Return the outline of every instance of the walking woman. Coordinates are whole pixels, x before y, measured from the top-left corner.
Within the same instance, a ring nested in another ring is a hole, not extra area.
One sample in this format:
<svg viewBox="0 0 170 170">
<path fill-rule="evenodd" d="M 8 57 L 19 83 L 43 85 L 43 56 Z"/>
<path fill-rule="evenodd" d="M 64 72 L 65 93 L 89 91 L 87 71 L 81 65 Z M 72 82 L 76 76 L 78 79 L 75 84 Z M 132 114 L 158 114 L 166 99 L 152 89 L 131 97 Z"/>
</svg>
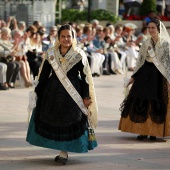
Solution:
<svg viewBox="0 0 170 170">
<path fill-rule="evenodd" d="M 95 140 L 88 141 L 88 118 L 90 115 L 92 127 L 96 127 L 97 123 L 97 103 L 96 103 L 94 87 L 90 69 L 87 58 L 84 52 L 76 46 L 76 37 L 75 32 L 70 25 L 66 24 L 67 25 L 62 25 L 58 31 L 58 37 L 56 40 L 55 46 L 49 49 L 46 53 L 40 69 L 38 83 L 35 89 L 35 92 L 37 96 L 37 102 L 31 118 L 26 139 L 30 144 L 42 147 L 60 150 L 60 154 L 54 158 L 56 162 L 65 164 L 68 159 L 68 152 L 84 153 L 97 147 L 97 142 Z"/>
<path fill-rule="evenodd" d="M 128 84 L 128 85 L 133 84 L 129 93 L 121 105 L 121 117 L 119 126 L 119 130 L 125 132 L 129 132 L 139 134 L 136 139 L 140 140 L 147 139 L 148 135 L 150 140 L 156 140 L 156 137 L 161 137 L 170 136 L 170 101 L 168 95 L 170 92 L 170 44 L 170 38 L 168 33 L 165 27 L 162 22 L 157 19 L 152 19 L 148 25 L 148 40 L 144 41 L 140 49 L 139 56 L 135 70 Z"/>
</svg>

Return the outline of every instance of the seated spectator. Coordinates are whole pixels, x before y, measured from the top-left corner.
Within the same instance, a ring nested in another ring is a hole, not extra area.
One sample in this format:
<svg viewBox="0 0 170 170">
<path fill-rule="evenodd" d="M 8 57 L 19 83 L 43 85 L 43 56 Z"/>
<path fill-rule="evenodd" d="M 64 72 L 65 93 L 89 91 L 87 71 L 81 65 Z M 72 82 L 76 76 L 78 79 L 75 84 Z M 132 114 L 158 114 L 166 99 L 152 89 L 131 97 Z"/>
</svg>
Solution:
<svg viewBox="0 0 170 170">
<path fill-rule="evenodd" d="M 41 36 L 41 41 L 43 41 L 43 39 L 47 37 L 46 30 L 45 26 L 39 26 L 38 31 L 37 29 L 37 33 Z"/>
<path fill-rule="evenodd" d="M 24 44 L 25 48 L 23 49 L 25 49 L 25 53 L 27 53 L 29 49 L 31 51 L 30 37 L 35 37 L 37 30 L 38 29 L 34 26 L 32 25 L 27 28 L 25 34 L 24 32 L 25 46 Z"/>
<path fill-rule="evenodd" d="M 6 85 L 6 76 L 7 72 L 6 74 L 7 70 L 7 65 L 4 63 L 0 62 L 0 90 L 8 90 L 9 89 Z"/>
<path fill-rule="evenodd" d="M 112 55 L 112 60 L 114 63 L 114 72 L 117 74 L 123 74 L 123 67 L 126 56 L 126 54 L 120 50 L 117 46 L 116 42 L 121 38 L 118 36 L 115 37 L 115 29 L 113 25 L 111 24 L 106 27 L 109 29 L 108 32 L 110 34 L 107 34 L 107 42 L 110 43 L 108 50 L 111 52 L 112 50 L 111 57 Z"/>
<path fill-rule="evenodd" d="M 43 51 L 45 51 L 49 48 L 53 46 L 54 46 L 55 41 L 57 36 L 57 30 L 58 30 L 56 26 L 51 26 L 53 27 L 50 27 L 49 33 L 47 37 L 44 38 L 42 42 L 44 46 L 46 44 L 47 45 L 46 49 L 43 49 Z"/>
<path fill-rule="evenodd" d="M 95 36 L 94 32 L 92 32 L 92 26 L 90 25 L 85 25 L 83 29 L 83 38 L 86 38 L 86 42 L 85 40 L 84 45 L 87 49 L 87 51 L 90 55 L 91 59 L 91 71 L 93 76 L 97 76 L 99 77 L 101 73 L 102 65 L 104 61 L 105 57 L 106 56 L 102 55 L 103 51 L 102 49 L 99 49 L 95 47 L 92 40 L 96 37 Z"/>
<path fill-rule="evenodd" d="M 99 21 L 96 19 L 94 19 L 91 21 L 92 27 L 93 30 L 95 28 L 96 29 L 99 24 Z"/>
<path fill-rule="evenodd" d="M 83 39 L 83 28 L 82 28 L 78 26 L 77 26 L 75 30 L 76 31 L 77 39 L 77 45 L 81 48 L 83 49 L 84 47 L 84 43 L 87 39 L 85 36 Z"/>
<path fill-rule="evenodd" d="M 41 22 L 39 21 L 34 21 L 33 23 L 33 27 L 34 25 L 37 29 L 38 30 L 40 26 L 42 26 Z"/>
<path fill-rule="evenodd" d="M 16 16 L 10 16 L 8 19 L 5 27 L 7 27 L 11 29 L 11 30 L 16 29 L 18 29 L 18 26 L 17 21 L 15 17 Z"/>
<path fill-rule="evenodd" d="M 123 40 L 122 35 L 123 29 L 123 25 L 119 24 L 118 25 L 117 24 L 115 28 L 115 32 L 114 36 L 115 34 L 115 39 L 113 39 L 114 48 L 117 53 L 118 53 L 120 60 L 122 70 L 125 70 L 127 56 L 125 52 L 125 47 L 126 45 L 124 41 Z"/>
<path fill-rule="evenodd" d="M 68 22 L 69 26 L 70 25 L 75 29 L 77 25 L 75 22 Z"/>
<path fill-rule="evenodd" d="M 18 41 L 16 45 L 13 45 L 10 41 L 11 34 L 11 30 L 9 28 L 5 27 L 4 26 L 1 30 L 0 48 L 0 62 L 2 62 L 6 64 L 7 66 L 7 86 L 11 88 L 15 88 L 15 84 L 18 73 L 21 67 L 21 65 L 17 62 L 15 60 L 15 51 L 18 45 Z"/>
<path fill-rule="evenodd" d="M 25 49 L 25 41 L 21 35 L 21 31 L 16 29 L 11 32 L 13 44 L 18 44 L 16 50 L 14 51 L 16 51 L 15 55 L 16 61 L 20 63 L 21 67 L 20 73 L 21 71 L 21 76 L 22 76 L 24 80 L 25 86 L 26 87 L 32 86 L 30 75 L 30 69 L 29 64 L 27 60 L 27 56 L 26 58 L 24 47 Z"/>
<path fill-rule="evenodd" d="M 25 32 L 26 28 L 26 23 L 23 21 L 19 21 L 18 24 L 18 30 L 20 31 L 20 35 L 23 36 Z"/>
<path fill-rule="evenodd" d="M 112 37 L 115 35 L 111 36 L 109 27 L 105 27 L 103 31 L 105 35 L 105 38 L 104 39 L 106 44 L 105 47 L 108 53 L 109 54 L 110 54 L 111 59 L 108 61 L 109 73 L 114 74 L 122 74 L 122 66 L 117 53 L 115 50 L 114 45 L 114 39 L 116 38 Z M 113 62 L 114 66 L 112 64 Z"/>
<path fill-rule="evenodd" d="M 1 27 L 0 28 L 7 27 L 8 27 L 6 22 L 3 20 L 1 20 Z"/>
<path fill-rule="evenodd" d="M 87 40 L 87 37 L 84 37 L 83 39 L 83 28 L 79 26 L 77 26 L 75 30 L 76 31 L 77 39 L 77 46 L 82 49 L 83 49 L 87 56 L 90 67 L 91 65 L 91 57 L 92 57 L 90 53 L 88 52 L 86 46 L 85 48 L 84 44 Z"/>
<path fill-rule="evenodd" d="M 103 32 L 103 26 L 99 25 L 98 25 L 96 29 L 96 35 L 93 41 L 94 46 L 99 49 L 103 51 L 101 52 L 100 53 L 105 56 L 105 59 L 103 63 L 103 75 L 107 75 L 114 74 L 113 70 L 110 68 L 109 67 L 109 71 L 108 70 L 108 66 L 111 64 L 107 63 L 110 61 L 109 58 L 110 57 L 107 51 L 106 49 L 105 51 L 105 43 L 104 39 L 105 35 Z M 108 72 L 110 71 L 110 73 Z"/>
<path fill-rule="evenodd" d="M 142 44 L 147 38 L 147 27 L 143 27 L 137 38 L 135 42 L 137 46 L 138 44 L 139 48 Z"/>
<path fill-rule="evenodd" d="M 39 33 L 37 33 L 33 35 L 30 38 L 30 48 L 27 53 L 26 52 L 28 63 L 29 61 L 30 68 L 33 74 L 35 80 L 36 75 L 37 77 L 38 75 L 39 69 L 42 62 L 42 53 L 43 55 L 42 46 L 41 37 Z"/>
<path fill-rule="evenodd" d="M 124 43 L 124 52 L 126 53 L 127 57 L 127 62 L 128 70 L 130 71 L 134 71 L 134 67 L 136 66 L 136 59 L 138 58 L 138 54 L 139 46 L 138 47 L 135 43 L 136 39 L 135 34 L 134 36 L 135 30 L 132 28 L 124 27 L 123 31 L 121 35 L 123 39 Z"/>
</svg>

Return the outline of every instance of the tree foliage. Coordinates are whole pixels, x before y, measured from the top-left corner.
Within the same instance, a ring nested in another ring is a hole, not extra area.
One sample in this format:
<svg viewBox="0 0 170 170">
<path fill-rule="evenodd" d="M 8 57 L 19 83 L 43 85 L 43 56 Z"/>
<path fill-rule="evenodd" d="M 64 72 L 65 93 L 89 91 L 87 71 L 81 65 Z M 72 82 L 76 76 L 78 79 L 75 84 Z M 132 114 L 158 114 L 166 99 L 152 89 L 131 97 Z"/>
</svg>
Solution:
<svg viewBox="0 0 170 170">
<path fill-rule="evenodd" d="M 154 0 L 143 0 L 143 2 L 140 9 L 140 15 L 142 16 L 146 16 L 150 11 L 154 11 L 156 14 L 156 1 Z"/>
<path fill-rule="evenodd" d="M 62 23 L 65 22 L 69 22 L 67 21 L 74 22 L 87 21 L 88 13 L 87 11 L 80 11 L 77 9 L 66 9 L 62 10 Z M 91 20 L 94 19 L 96 19 L 100 21 L 103 20 L 105 20 L 115 23 L 119 20 L 121 20 L 120 17 L 117 16 L 112 12 L 101 9 L 97 9 L 99 10 L 92 10 L 91 13 Z"/>
</svg>

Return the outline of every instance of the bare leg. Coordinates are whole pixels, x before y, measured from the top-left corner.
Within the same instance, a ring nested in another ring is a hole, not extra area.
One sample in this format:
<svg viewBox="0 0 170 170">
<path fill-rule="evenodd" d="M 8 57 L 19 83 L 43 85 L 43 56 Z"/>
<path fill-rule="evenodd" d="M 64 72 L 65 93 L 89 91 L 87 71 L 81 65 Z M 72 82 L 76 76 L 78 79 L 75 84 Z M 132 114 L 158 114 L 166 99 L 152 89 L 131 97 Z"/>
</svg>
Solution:
<svg viewBox="0 0 170 170">
<path fill-rule="evenodd" d="M 28 61 L 25 61 L 26 70 L 27 74 L 28 80 L 31 81 L 30 72 L 30 67 Z"/>
<path fill-rule="evenodd" d="M 21 74 L 25 82 L 25 86 L 27 87 L 31 86 L 31 82 L 29 80 L 27 76 L 26 66 L 25 62 L 21 60 L 20 62 L 21 66 L 21 71 L 20 69 L 21 73 Z"/>
</svg>

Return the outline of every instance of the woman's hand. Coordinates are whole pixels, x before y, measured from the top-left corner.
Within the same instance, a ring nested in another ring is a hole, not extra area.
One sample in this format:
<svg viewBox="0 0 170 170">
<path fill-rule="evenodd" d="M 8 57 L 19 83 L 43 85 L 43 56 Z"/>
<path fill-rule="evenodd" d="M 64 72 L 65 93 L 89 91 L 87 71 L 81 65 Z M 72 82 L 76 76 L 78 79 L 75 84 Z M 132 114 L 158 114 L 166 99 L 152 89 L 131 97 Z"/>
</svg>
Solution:
<svg viewBox="0 0 170 170">
<path fill-rule="evenodd" d="M 129 84 L 128 82 L 127 87 L 131 84 L 135 83 L 134 82 L 134 78 L 132 78 L 129 80 Z"/>
<path fill-rule="evenodd" d="M 83 102 L 86 108 L 87 107 L 88 108 L 92 102 L 91 99 L 83 99 Z"/>
<path fill-rule="evenodd" d="M 23 61 L 27 61 L 27 56 L 24 56 L 22 57 Z"/>
<path fill-rule="evenodd" d="M 15 56 L 16 54 L 15 50 L 14 52 L 13 50 L 11 53 L 10 51 L 10 56 Z"/>
<path fill-rule="evenodd" d="M 168 93 L 170 93 L 170 83 L 168 81 L 167 83 Z"/>
</svg>

